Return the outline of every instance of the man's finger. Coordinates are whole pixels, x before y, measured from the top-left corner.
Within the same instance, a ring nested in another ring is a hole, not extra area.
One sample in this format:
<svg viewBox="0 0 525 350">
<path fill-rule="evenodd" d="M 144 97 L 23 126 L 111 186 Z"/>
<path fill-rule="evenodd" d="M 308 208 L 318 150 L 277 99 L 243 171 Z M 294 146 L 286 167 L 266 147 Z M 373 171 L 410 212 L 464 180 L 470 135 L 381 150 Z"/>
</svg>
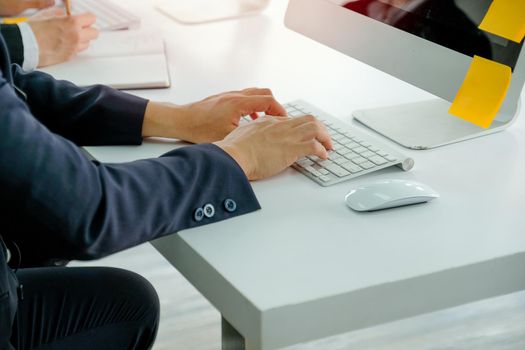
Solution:
<svg viewBox="0 0 525 350">
<path fill-rule="evenodd" d="M 301 116 L 292 118 L 290 122 L 289 122 L 292 127 L 296 127 L 303 124 L 310 123 L 316 123 L 318 119 L 311 115 L 303 115 L 305 116 Z"/>
<path fill-rule="evenodd" d="M 42 10 L 38 12 L 29 18 L 29 20 L 40 20 L 57 17 L 61 17 L 65 15 L 65 10 L 61 8 L 55 7 L 54 6 L 53 8 Z"/>
<path fill-rule="evenodd" d="M 277 116 L 285 116 L 286 112 L 282 106 L 271 96 L 246 96 L 239 98 L 239 106 L 243 111 L 245 115 L 247 115 L 256 112 L 263 112 L 268 115 Z"/>
<path fill-rule="evenodd" d="M 92 26 L 96 21 L 96 16 L 93 14 L 88 12 L 81 14 L 72 16 L 77 22 L 80 26 L 82 28 L 84 28 Z"/>
<path fill-rule="evenodd" d="M 315 137 L 325 148 L 330 150 L 333 149 L 333 144 L 325 125 L 312 115 L 307 115 L 303 116 L 294 118 L 289 122 L 292 127 L 298 127 L 302 125 L 305 125 L 313 123 L 317 125 L 316 129 L 318 133 Z"/>
<path fill-rule="evenodd" d="M 316 140 L 311 140 L 297 144 L 298 150 L 298 158 L 302 158 L 302 157 L 314 155 L 322 159 L 328 159 L 328 153 L 325 147 L 321 143 Z"/>
<path fill-rule="evenodd" d="M 298 126 L 294 128 L 294 131 L 299 134 L 296 135 L 302 140 L 300 141 L 306 141 L 310 140 L 315 139 L 322 144 L 325 148 L 329 150 L 333 149 L 333 146 L 331 138 L 324 125 L 318 121 L 315 122 L 305 123 Z"/>
<path fill-rule="evenodd" d="M 273 96 L 273 94 L 271 90 L 267 88 L 246 88 L 248 89 L 244 89 L 239 92 L 240 93 L 247 96 L 255 96 L 259 95 L 264 96 Z"/>
<path fill-rule="evenodd" d="M 78 51 L 76 52 L 81 52 L 86 50 L 89 46 L 89 42 L 82 42 L 79 44 Z"/>
<path fill-rule="evenodd" d="M 40 9 L 49 7 L 54 5 L 56 1 L 52 0 L 24 0 L 23 3 L 24 7 L 28 9 L 31 8 Z"/>
<path fill-rule="evenodd" d="M 87 27 L 87 28 L 82 29 L 80 33 L 80 42 L 84 43 L 85 42 L 89 43 L 89 41 L 96 39 L 99 35 L 99 31 L 96 29 L 91 27 Z"/>
<path fill-rule="evenodd" d="M 287 116 L 278 116 L 264 115 L 264 116 L 257 118 L 257 122 L 263 122 L 268 121 L 276 123 L 281 122 L 288 122 L 292 120 L 292 118 Z M 290 127 L 290 125 L 287 125 L 287 127 Z"/>
</svg>

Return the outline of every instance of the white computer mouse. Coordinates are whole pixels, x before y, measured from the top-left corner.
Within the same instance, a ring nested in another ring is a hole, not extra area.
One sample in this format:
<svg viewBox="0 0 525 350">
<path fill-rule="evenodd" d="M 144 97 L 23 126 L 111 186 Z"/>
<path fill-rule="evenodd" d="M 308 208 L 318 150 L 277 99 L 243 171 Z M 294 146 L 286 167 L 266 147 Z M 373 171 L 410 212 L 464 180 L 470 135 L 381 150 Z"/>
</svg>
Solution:
<svg viewBox="0 0 525 350">
<path fill-rule="evenodd" d="M 345 200 L 347 205 L 354 210 L 359 211 L 372 211 L 426 202 L 439 198 L 439 194 L 434 190 L 428 186 L 414 181 L 404 180 L 384 180 L 362 185 L 353 189 L 346 195 Z"/>
</svg>

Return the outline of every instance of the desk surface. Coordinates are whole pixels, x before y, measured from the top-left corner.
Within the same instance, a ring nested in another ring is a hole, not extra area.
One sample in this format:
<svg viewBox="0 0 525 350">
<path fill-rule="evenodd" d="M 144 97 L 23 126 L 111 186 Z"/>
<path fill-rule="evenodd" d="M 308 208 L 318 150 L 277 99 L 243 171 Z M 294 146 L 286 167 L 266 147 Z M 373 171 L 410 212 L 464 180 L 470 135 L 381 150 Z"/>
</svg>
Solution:
<svg viewBox="0 0 525 350">
<path fill-rule="evenodd" d="M 525 289 L 525 181 L 525 115 L 523 111 L 516 124 L 501 133 L 429 151 L 404 151 L 416 160 L 415 168 L 407 173 L 393 168 L 327 188 L 322 188 L 292 169 L 270 179 L 253 183 L 262 211 L 168 236 L 154 242 L 155 247 L 211 301 L 254 349 L 271 349 L 503 294 Z M 144 24 L 154 21 L 165 36 L 173 88 L 164 90 L 135 91 L 141 96 L 178 103 L 190 102 L 218 92 L 252 86 L 270 86 L 280 101 L 302 98 L 343 120 L 354 109 L 401 103 L 432 98 L 428 94 L 284 28 L 285 1 L 274 1 L 262 15 L 240 20 L 196 26 L 182 26 L 155 12 L 149 3 L 135 0 L 129 3 L 146 17 Z M 428 184 L 440 192 L 441 198 L 431 203 L 373 213 L 355 213 L 345 206 L 343 197 L 350 188 L 373 180 L 389 178 L 412 179 Z M 179 145 L 176 141 L 151 140 L 139 147 L 90 147 L 89 151 L 102 161 L 119 162 L 159 155 Z"/>
</svg>

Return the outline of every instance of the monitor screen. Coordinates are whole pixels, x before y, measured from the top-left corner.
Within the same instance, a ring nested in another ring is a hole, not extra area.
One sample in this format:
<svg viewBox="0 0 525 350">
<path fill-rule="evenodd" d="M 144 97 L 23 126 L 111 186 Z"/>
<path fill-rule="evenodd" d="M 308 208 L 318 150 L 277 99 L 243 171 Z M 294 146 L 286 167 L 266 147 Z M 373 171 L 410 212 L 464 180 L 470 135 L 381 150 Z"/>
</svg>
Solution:
<svg viewBox="0 0 525 350">
<path fill-rule="evenodd" d="M 505 64 L 514 69 L 523 43 L 519 44 L 477 29 L 493 0 L 352 0 L 328 0 L 348 9 L 438 44 L 469 56 L 476 55 Z"/>
</svg>

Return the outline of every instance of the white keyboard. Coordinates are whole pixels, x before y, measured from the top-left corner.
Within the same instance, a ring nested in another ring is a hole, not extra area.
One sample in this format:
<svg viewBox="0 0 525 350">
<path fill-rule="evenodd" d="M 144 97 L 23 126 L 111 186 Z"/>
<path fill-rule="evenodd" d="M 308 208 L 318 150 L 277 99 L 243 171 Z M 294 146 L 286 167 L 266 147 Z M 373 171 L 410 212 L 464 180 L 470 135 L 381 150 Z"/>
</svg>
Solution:
<svg viewBox="0 0 525 350">
<path fill-rule="evenodd" d="M 334 150 L 330 152 L 328 160 L 323 160 L 315 156 L 309 156 L 296 162 L 293 167 L 322 186 L 328 186 L 345 181 L 394 165 L 398 166 L 405 171 L 412 169 L 414 163 L 412 159 L 368 136 L 351 127 L 334 117 L 303 101 L 299 100 L 284 105 L 290 117 L 296 117 L 308 114 L 316 117 L 325 124 L 332 139 Z"/>
<path fill-rule="evenodd" d="M 86 12 L 90 12 L 97 16 L 97 20 L 93 27 L 101 31 L 109 31 L 127 29 L 134 29 L 140 27 L 140 18 L 134 15 L 112 1 L 108 0 L 71 0 L 72 14 L 77 14 Z"/>
</svg>

